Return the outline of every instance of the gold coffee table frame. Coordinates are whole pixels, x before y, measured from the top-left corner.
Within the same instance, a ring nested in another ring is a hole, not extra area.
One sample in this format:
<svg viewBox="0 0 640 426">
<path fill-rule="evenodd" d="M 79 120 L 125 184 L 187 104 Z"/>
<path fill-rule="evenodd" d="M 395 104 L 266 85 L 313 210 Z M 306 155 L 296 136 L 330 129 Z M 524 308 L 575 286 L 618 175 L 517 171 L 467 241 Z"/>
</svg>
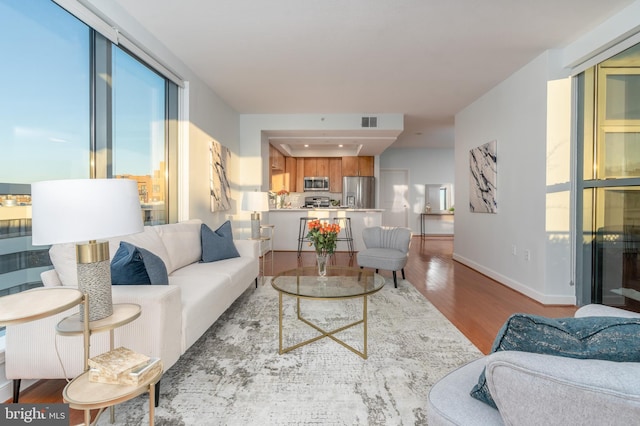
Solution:
<svg viewBox="0 0 640 426">
<path fill-rule="evenodd" d="M 279 301 L 279 354 L 283 354 L 326 337 L 338 343 L 363 358 L 367 360 L 367 297 L 383 288 L 386 280 L 381 276 L 369 270 L 363 270 L 355 268 L 328 266 L 326 279 L 322 280 L 317 274 L 317 267 L 311 267 L 297 268 L 280 273 L 273 278 L 271 286 L 278 291 Z M 345 300 L 359 297 L 363 299 L 362 319 L 330 331 L 325 330 L 302 316 L 300 305 L 300 299 L 321 300 Z M 321 334 L 312 338 L 288 347 L 283 347 L 283 293 L 296 298 L 297 319 L 310 326 Z M 335 334 L 358 325 L 363 323 L 363 351 L 358 350 L 335 336 Z"/>
</svg>

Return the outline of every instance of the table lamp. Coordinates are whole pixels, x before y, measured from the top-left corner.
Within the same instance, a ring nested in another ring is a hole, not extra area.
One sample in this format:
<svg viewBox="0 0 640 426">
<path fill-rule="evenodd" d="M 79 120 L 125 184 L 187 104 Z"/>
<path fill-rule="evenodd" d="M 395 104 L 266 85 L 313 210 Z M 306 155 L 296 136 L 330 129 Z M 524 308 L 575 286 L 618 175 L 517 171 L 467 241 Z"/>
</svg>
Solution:
<svg viewBox="0 0 640 426">
<path fill-rule="evenodd" d="M 36 182 L 32 184 L 32 245 L 42 245 L 76 243 L 76 252 L 78 287 L 81 292 L 87 296 L 90 322 L 112 315 L 113 311 L 111 288 L 111 275 L 108 242 L 96 240 L 138 233 L 144 230 L 137 185 L 137 181 L 126 179 L 73 179 Z M 83 318 L 83 306 L 81 306 L 81 318 Z"/>
<path fill-rule="evenodd" d="M 269 210 L 268 192 L 244 192 L 242 208 L 246 211 L 254 211 L 251 215 L 251 238 L 256 239 L 260 238 L 260 212 Z"/>
</svg>

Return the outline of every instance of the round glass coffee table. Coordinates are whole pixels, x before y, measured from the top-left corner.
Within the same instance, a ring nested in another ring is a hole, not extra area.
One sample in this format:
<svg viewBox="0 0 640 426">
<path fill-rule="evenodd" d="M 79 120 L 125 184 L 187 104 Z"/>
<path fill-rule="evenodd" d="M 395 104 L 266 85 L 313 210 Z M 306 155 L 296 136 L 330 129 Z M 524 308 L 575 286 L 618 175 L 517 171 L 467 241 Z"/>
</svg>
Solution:
<svg viewBox="0 0 640 426">
<path fill-rule="evenodd" d="M 279 301 L 279 354 L 283 354 L 326 337 L 331 339 L 365 359 L 367 358 L 367 297 L 383 288 L 386 279 L 372 271 L 346 267 L 328 266 L 326 279 L 320 280 L 316 267 L 306 267 L 289 270 L 276 275 L 272 281 L 272 287 L 278 291 Z M 362 297 L 363 303 L 362 319 L 333 330 L 327 331 L 302 316 L 300 306 L 300 299 L 323 300 L 328 301 L 349 299 Z M 320 335 L 288 347 L 283 347 L 283 294 L 296 298 L 296 307 L 297 319 L 301 321 L 318 331 Z M 351 346 L 335 336 L 334 334 L 363 323 L 363 350 L 361 351 Z"/>
</svg>

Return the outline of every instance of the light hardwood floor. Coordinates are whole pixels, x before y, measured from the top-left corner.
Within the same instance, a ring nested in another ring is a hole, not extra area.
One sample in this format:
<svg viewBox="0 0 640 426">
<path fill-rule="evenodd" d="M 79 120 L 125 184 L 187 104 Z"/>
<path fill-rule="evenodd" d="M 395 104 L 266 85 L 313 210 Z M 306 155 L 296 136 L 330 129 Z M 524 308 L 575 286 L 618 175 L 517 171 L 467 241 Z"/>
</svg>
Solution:
<svg viewBox="0 0 640 426">
<path fill-rule="evenodd" d="M 453 260 L 453 239 L 448 237 L 429 237 L 425 239 L 416 236 L 412 239 L 409 261 L 405 270 L 407 280 L 412 284 L 484 353 L 488 353 L 496 333 L 507 318 L 513 313 L 520 312 L 556 317 L 573 316 L 576 306 L 545 306 Z M 21 394 L 20 402 L 62 402 L 61 394 L 66 382 L 62 380 L 42 380 Z M 309 266 L 315 264 L 314 252 L 305 252 L 299 260 L 295 252 L 274 252 L 274 268 L 276 273 L 302 265 Z M 355 266 L 355 255 L 351 258 L 346 252 L 338 252 L 333 260 L 334 264 Z M 82 424 L 82 413 L 71 409 L 71 424 Z M 266 274 L 271 275 L 269 258 L 267 257 Z M 390 271 L 379 271 L 382 275 L 391 277 Z"/>
</svg>

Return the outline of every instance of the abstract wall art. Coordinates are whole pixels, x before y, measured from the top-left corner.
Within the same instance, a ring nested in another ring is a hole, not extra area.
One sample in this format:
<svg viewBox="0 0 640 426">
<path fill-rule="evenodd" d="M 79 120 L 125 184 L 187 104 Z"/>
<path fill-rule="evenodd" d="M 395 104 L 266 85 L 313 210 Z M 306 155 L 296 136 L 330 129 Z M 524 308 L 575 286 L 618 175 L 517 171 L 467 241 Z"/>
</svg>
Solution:
<svg viewBox="0 0 640 426">
<path fill-rule="evenodd" d="M 470 183 L 469 204 L 471 212 L 480 213 L 497 213 L 497 141 L 495 140 L 470 150 Z"/>
<path fill-rule="evenodd" d="M 230 156 L 230 150 L 214 140 L 209 143 L 209 161 L 210 165 L 209 176 L 210 201 L 211 211 L 213 212 L 225 210 L 229 210 L 231 206 L 230 195 L 230 185 L 227 177 L 227 173 Z"/>
</svg>

